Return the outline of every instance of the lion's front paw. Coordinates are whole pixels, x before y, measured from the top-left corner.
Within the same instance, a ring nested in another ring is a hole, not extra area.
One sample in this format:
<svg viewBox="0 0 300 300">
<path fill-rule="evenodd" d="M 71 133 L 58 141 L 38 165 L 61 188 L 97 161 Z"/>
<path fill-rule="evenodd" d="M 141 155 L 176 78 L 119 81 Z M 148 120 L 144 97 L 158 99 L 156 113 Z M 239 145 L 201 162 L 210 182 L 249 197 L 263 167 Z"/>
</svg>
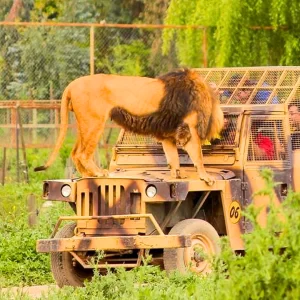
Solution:
<svg viewBox="0 0 300 300">
<path fill-rule="evenodd" d="M 179 169 L 171 169 L 171 177 L 177 179 L 183 179 L 187 177 L 184 172 Z"/>
<path fill-rule="evenodd" d="M 200 179 L 205 181 L 209 186 L 213 185 L 215 183 L 215 179 L 209 175 L 207 173 L 205 170 L 201 170 L 203 171 L 198 171 L 198 174 Z"/>
<path fill-rule="evenodd" d="M 109 175 L 109 171 L 106 169 L 104 169 L 100 171 L 95 174 L 95 177 L 107 177 Z"/>
</svg>

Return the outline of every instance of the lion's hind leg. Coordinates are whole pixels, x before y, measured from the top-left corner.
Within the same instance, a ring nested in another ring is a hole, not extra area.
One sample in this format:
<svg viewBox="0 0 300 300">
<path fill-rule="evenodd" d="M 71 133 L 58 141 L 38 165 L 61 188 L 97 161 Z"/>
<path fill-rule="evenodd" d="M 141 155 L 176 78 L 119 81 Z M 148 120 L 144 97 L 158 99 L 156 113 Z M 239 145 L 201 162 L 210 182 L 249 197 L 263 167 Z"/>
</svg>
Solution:
<svg viewBox="0 0 300 300">
<path fill-rule="evenodd" d="M 180 172 L 180 165 L 177 147 L 173 141 L 168 139 L 163 139 L 165 140 L 161 140 L 161 141 L 168 165 L 171 171 L 171 177 L 174 178 L 182 178 Z"/>
<path fill-rule="evenodd" d="M 81 149 L 81 146 L 80 135 L 78 135 L 77 140 L 72 150 L 71 154 L 72 160 L 75 166 L 77 171 L 84 177 L 86 177 L 90 176 L 87 171 L 86 169 L 81 163 L 78 157 L 79 156 L 78 153 L 80 153 Z"/>
<path fill-rule="evenodd" d="M 104 129 L 105 122 L 99 122 L 94 120 L 94 122 L 90 121 L 88 125 L 88 130 L 83 130 L 82 127 L 79 132 L 80 138 L 80 142 L 77 149 L 74 153 L 73 159 L 77 162 L 77 166 L 82 169 L 84 169 L 81 175 L 84 177 L 101 177 L 107 175 L 107 170 L 102 169 L 96 165 L 93 159 L 94 157 L 94 153 L 96 149 L 99 138 Z"/>
</svg>

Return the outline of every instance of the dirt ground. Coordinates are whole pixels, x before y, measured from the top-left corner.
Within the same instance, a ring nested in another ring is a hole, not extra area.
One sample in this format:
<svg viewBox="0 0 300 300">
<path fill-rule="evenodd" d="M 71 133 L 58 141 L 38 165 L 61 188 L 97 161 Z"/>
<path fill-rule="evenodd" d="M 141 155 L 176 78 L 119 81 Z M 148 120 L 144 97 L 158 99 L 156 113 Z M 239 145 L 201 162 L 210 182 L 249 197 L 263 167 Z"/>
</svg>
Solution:
<svg viewBox="0 0 300 300">
<path fill-rule="evenodd" d="M 1 291 L 3 292 L 10 291 L 13 293 L 20 293 L 29 295 L 32 299 L 36 298 L 41 297 L 43 293 L 46 293 L 49 289 L 58 288 L 57 286 L 53 285 L 45 286 L 47 285 L 43 285 L 41 286 L 35 286 L 19 288 L 20 287 L 7 288 L 3 288 Z"/>
</svg>

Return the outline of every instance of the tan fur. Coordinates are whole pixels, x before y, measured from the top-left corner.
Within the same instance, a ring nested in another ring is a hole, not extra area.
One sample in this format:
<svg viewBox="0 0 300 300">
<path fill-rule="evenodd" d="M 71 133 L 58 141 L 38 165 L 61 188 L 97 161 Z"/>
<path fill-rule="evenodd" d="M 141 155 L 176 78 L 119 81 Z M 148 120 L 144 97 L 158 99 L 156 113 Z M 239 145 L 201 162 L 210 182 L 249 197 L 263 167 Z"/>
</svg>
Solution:
<svg viewBox="0 0 300 300">
<path fill-rule="evenodd" d="M 133 115 L 138 116 L 148 115 L 158 110 L 165 95 L 165 87 L 162 81 L 158 78 L 139 77 L 98 74 L 79 78 L 70 83 L 65 90 L 62 97 L 61 106 L 61 128 L 57 143 L 48 161 L 44 166 L 36 168 L 35 170 L 42 170 L 47 168 L 52 164 L 56 157 L 62 144 L 67 131 L 68 119 L 68 110 L 74 111 L 76 117 L 78 130 L 78 138 L 72 152 L 72 158 L 77 169 L 83 177 L 92 176 L 102 176 L 106 173 L 96 165 L 92 158 L 99 139 L 104 129 L 105 123 L 113 107 L 121 107 Z M 223 114 L 219 106 L 219 102 L 216 96 L 209 86 L 203 82 L 197 73 L 193 71 L 189 71 L 189 75 L 195 83 L 196 88 L 194 98 L 200 102 L 196 104 L 197 108 L 187 114 L 182 121 L 186 123 L 190 134 L 190 138 L 185 140 L 185 148 L 197 168 L 200 178 L 207 182 L 211 182 L 211 178 L 206 173 L 203 166 L 201 143 L 205 141 L 199 137 L 201 130 L 205 130 L 204 134 L 206 139 L 210 139 L 222 129 L 223 123 Z M 173 142 L 179 134 L 175 132 L 161 142 L 171 169 L 171 173 L 172 177 L 179 177 L 179 160 L 176 146 Z M 205 123 L 210 125 L 205 127 Z"/>
</svg>

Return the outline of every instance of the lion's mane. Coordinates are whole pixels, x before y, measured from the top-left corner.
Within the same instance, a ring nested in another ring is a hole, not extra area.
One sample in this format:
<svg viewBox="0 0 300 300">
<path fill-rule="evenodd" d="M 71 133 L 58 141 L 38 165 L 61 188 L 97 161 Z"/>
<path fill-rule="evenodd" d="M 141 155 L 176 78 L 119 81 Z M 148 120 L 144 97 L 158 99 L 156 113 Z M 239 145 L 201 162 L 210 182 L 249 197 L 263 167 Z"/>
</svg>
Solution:
<svg viewBox="0 0 300 300">
<path fill-rule="evenodd" d="M 169 138 L 172 136 L 176 139 L 184 132 L 186 136 L 181 138 L 188 139 L 189 132 L 186 125 L 183 120 L 190 112 L 195 111 L 198 113 L 198 131 L 199 137 L 203 140 L 210 139 L 222 129 L 222 116 L 219 117 L 213 113 L 219 101 L 209 85 L 202 81 L 197 73 L 189 69 L 181 69 L 163 75 L 157 78 L 164 84 L 164 98 L 160 101 L 159 109 L 155 112 L 150 114 L 139 116 L 131 114 L 126 110 L 121 107 L 116 107 L 111 110 L 110 115 L 111 119 L 124 128 L 135 133 L 146 135 L 152 135 L 159 139 Z"/>
</svg>

